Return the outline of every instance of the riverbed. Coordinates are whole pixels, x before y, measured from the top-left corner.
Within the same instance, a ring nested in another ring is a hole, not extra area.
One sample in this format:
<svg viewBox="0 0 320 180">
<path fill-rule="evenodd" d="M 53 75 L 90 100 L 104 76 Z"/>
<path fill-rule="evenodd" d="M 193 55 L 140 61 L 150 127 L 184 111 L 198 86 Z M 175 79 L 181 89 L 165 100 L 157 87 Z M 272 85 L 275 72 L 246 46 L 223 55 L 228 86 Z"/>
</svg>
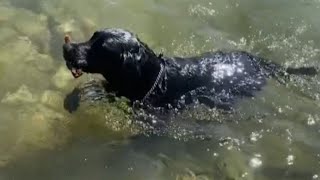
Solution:
<svg viewBox="0 0 320 180">
<path fill-rule="evenodd" d="M 0 179 L 31 180 L 37 179 L 84 180 L 116 179 L 131 180 L 269 180 L 279 179 L 290 180 L 320 179 L 320 75 L 312 77 L 304 76 L 294 76 L 282 83 L 271 79 L 266 87 L 253 98 L 242 99 L 235 104 L 236 114 L 222 113 L 212 110 L 189 112 L 176 120 L 169 134 L 165 135 L 144 134 L 142 128 L 136 128 L 125 99 L 121 98 L 116 103 L 82 106 L 74 112 L 67 111 L 65 107 L 65 98 L 76 87 L 97 77 L 93 75 L 87 75 L 75 80 L 67 69 L 62 56 L 63 34 L 71 34 L 74 41 L 80 42 L 89 39 L 95 30 L 110 27 L 123 28 L 131 31 L 158 53 L 163 53 L 169 56 L 191 56 L 208 51 L 237 49 L 247 51 L 286 66 L 314 66 L 319 68 L 320 52 L 320 0 L 314 0 L 183 0 L 93 0 L 89 1 L 41 0 L 0 0 Z M 197 138 L 193 136 L 199 124 L 210 138 Z"/>
</svg>

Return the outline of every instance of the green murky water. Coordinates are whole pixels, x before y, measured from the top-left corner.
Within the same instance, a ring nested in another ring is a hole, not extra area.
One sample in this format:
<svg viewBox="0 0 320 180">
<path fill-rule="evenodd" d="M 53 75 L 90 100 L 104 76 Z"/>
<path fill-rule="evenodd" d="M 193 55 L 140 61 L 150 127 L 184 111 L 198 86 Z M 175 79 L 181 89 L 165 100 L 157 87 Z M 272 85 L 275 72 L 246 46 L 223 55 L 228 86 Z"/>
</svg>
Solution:
<svg viewBox="0 0 320 180">
<path fill-rule="evenodd" d="M 207 141 L 195 140 L 173 128 L 170 137 L 139 136 L 132 139 L 133 135 L 139 134 L 127 113 L 128 109 L 121 103 L 82 106 L 77 112 L 70 114 L 64 108 L 64 98 L 76 86 L 91 79 L 89 75 L 75 81 L 64 66 L 61 54 L 61 47 L 64 32 L 72 33 L 73 38 L 78 41 L 86 40 L 95 29 L 106 27 L 119 27 L 128 29 L 134 32 L 154 49 L 169 55 L 191 55 L 206 51 L 220 49 L 242 49 L 290 66 L 313 65 L 319 67 L 320 53 L 320 0 L 314 0 L 210 0 L 93 0 L 89 1 L 41 0 L 0 0 L 0 175 L 0 179 L 57 179 L 96 180 L 100 179 L 193 180 L 217 179 L 222 180 L 266 180 L 283 179 L 294 180 L 320 179 L 320 83 L 320 76 L 312 77 L 295 77 L 285 86 L 271 80 L 267 87 L 253 99 L 245 99 L 237 104 L 237 115 L 218 115 L 214 112 L 198 112 L 187 114 L 189 121 L 196 119 L 211 119 L 201 123 L 206 132 L 213 135 L 212 139 Z M 192 131 L 192 122 L 177 121 L 176 126 L 182 127 L 185 122 Z"/>
</svg>

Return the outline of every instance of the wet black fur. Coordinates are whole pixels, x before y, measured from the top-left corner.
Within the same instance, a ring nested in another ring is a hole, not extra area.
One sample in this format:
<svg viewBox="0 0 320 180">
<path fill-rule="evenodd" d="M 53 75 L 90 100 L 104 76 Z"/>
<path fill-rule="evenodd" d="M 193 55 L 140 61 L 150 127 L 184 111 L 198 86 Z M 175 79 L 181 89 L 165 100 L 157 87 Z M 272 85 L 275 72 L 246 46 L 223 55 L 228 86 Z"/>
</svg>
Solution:
<svg viewBox="0 0 320 180">
<path fill-rule="evenodd" d="M 128 98 L 133 102 L 137 100 L 141 101 L 154 84 L 162 65 L 164 69 L 159 82 L 147 101 L 150 105 L 163 107 L 167 106 L 182 107 L 187 104 L 194 103 L 203 103 L 212 107 L 216 107 L 225 109 L 229 109 L 237 98 L 254 96 L 255 92 L 260 90 L 266 84 L 267 78 L 271 77 L 287 75 L 289 73 L 298 74 L 313 75 L 317 73 L 315 68 L 304 67 L 300 68 L 290 68 L 286 69 L 276 64 L 255 56 L 246 52 L 238 51 L 223 52 L 221 51 L 205 53 L 199 56 L 183 58 L 181 57 L 163 57 L 153 52 L 149 47 L 130 32 L 120 29 L 106 29 L 95 32 L 89 41 L 81 43 L 73 43 L 63 46 L 64 57 L 68 68 L 77 68 L 88 73 L 98 73 L 103 75 L 108 82 L 113 91 L 119 96 L 124 96 Z"/>
</svg>

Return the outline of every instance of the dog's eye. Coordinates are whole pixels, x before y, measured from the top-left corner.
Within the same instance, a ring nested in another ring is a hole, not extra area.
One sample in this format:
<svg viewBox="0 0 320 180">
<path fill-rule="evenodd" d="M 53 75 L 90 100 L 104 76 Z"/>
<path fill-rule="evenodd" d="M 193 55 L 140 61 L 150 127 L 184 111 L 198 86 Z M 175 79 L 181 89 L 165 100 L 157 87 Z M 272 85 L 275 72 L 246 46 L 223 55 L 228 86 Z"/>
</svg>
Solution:
<svg viewBox="0 0 320 180">
<path fill-rule="evenodd" d="M 66 60 L 66 65 L 68 69 L 71 69 L 73 67 L 71 62 L 67 61 Z"/>
</svg>

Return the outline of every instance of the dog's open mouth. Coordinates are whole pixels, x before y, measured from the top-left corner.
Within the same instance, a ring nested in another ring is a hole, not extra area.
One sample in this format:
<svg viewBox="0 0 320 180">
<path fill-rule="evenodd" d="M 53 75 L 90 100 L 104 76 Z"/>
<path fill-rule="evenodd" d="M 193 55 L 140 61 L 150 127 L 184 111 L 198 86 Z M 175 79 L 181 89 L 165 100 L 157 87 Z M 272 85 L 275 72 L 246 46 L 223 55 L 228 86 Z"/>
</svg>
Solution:
<svg viewBox="0 0 320 180">
<path fill-rule="evenodd" d="M 76 78 L 80 77 L 83 73 L 82 69 L 71 68 L 73 69 L 70 70 L 74 78 Z"/>
</svg>

